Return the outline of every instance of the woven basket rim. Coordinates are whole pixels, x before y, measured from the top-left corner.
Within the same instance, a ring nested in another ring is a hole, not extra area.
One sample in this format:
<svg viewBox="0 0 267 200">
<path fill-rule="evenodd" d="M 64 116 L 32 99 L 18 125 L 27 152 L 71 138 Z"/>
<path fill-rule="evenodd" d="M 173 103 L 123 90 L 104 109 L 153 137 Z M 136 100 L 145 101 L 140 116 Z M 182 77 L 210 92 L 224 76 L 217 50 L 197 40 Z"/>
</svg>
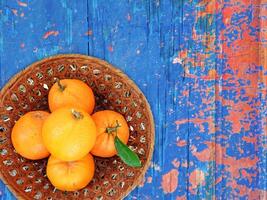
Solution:
<svg viewBox="0 0 267 200">
<path fill-rule="evenodd" d="M 0 94 L 1 99 L 0 100 L 1 105 L 3 105 L 3 100 L 6 93 L 16 81 L 30 70 L 35 67 L 42 63 L 44 63 L 54 59 L 67 58 L 76 58 L 88 60 L 95 60 L 99 63 L 115 71 L 117 75 L 122 77 L 132 88 L 142 95 L 145 104 L 148 109 L 149 122 L 151 125 L 151 130 L 150 134 L 151 140 L 149 149 L 149 153 L 145 164 L 142 171 L 133 183 L 134 184 L 122 193 L 121 198 L 123 199 L 133 190 L 137 187 L 144 177 L 147 170 L 148 170 L 152 157 L 154 149 L 155 132 L 155 128 L 153 116 L 150 105 L 148 101 L 143 93 L 140 88 L 136 85 L 132 79 L 127 76 L 124 72 L 117 68 L 113 65 L 99 58 L 86 55 L 78 54 L 58 54 L 56 55 L 50 56 L 35 62 L 29 65 L 24 69 L 12 76 L 1 89 Z M 0 177 L 5 185 L 12 193 L 16 198 L 22 200 L 27 199 L 26 195 L 21 196 L 21 194 L 17 191 L 15 186 L 13 187 L 6 183 L 5 176 L 0 169 Z"/>
</svg>

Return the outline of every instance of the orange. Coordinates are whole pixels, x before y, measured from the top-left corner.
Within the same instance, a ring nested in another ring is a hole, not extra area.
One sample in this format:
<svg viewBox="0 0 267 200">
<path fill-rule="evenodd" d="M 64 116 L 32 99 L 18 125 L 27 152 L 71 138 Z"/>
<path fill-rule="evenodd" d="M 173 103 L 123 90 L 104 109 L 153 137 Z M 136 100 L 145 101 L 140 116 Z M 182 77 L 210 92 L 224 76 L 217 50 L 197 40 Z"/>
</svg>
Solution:
<svg viewBox="0 0 267 200">
<path fill-rule="evenodd" d="M 80 108 L 84 110 L 90 114 L 93 112 L 95 104 L 95 100 L 93 92 L 91 88 L 86 84 L 83 81 L 75 79 L 65 79 L 61 80 L 58 80 L 50 89 L 48 97 L 49 107 L 51 111 L 52 112 L 59 108 L 64 107 L 74 106 L 78 108 Z"/>
<path fill-rule="evenodd" d="M 87 186 L 89 182 L 90 182 L 94 175 L 95 167 L 94 159 L 93 159 L 92 155 L 89 154 L 79 160 L 69 162 L 60 160 L 51 155 L 48 161 L 46 171 L 47 176 L 50 181 L 57 189 L 65 191 L 73 191 L 81 189 Z"/>
<path fill-rule="evenodd" d="M 97 131 L 97 137 L 96 142 L 91 152 L 93 155 L 101 157 L 111 157 L 117 154 L 114 143 L 114 139 L 116 135 L 117 133 L 117 135 L 121 141 L 125 144 L 127 144 L 129 137 L 129 129 L 126 121 L 122 115 L 114 111 L 108 110 L 103 110 L 105 111 L 100 111 L 93 114 L 92 117 L 96 125 Z"/>
<path fill-rule="evenodd" d="M 67 107 L 58 109 L 52 113 L 50 115 L 44 123 L 42 131 L 43 140 L 45 145 L 51 154 L 59 159 L 66 161 L 72 161 L 80 159 L 89 153 L 95 143 L 96 137 L 96 129 L 95 124 L 91 117 L 88 113 L 83 110 L 76 108 L 69 108 Z"/>
<path fill-rule="evenodd" d="M 17 153 L 24 157 L 28 159 L 35 160 L 44 158 L 49 156 L 49 153 L 45 146 L 44 146 L 42 138 L 42 128 L 44 121 L 49 115 L 49 113 L 44 111 L 33 111 L 27 113 L 18 120 L 14 126 L 12 130 L 11 137 L 12 143 Z"/>
</svg>

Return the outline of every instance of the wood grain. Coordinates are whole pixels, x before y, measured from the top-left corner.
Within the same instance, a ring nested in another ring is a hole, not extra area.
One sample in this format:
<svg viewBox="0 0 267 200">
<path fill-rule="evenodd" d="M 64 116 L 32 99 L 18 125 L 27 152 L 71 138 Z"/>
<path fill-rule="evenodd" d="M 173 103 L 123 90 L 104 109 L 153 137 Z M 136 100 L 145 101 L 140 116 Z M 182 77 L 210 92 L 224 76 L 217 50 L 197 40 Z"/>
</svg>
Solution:
<svg viewBox="0 0 267 200">
<path fill-rule="evenodd" d="M 35 61 L 59 53 L 81 53 L 104 59 L 118 67 L 133 79 L 146 96 L 151 106 L 155 121 L 156 135 L 153 159 L 145 178 L 138 188 L 129 195 L 127 199 L 213 199 L 266 199 L 267 193 L 266 124 L 267 100 L 266 93 L 267 67 L 264 53 L 259 52 L 266 52 L 266 1 L 260 0 L 176 0 L 134 0 L 113 1 L 91 0 L 70 1 L 64 0 L 54 1 L 48 0 L 14 1 L 0 0 L 1 12 L 0 50 L 1 54 L 0 85 L 2 86 L 16 73 Z M 2 199 L 13 199 L 12 195 L 2 183 Z"/>
</svg>

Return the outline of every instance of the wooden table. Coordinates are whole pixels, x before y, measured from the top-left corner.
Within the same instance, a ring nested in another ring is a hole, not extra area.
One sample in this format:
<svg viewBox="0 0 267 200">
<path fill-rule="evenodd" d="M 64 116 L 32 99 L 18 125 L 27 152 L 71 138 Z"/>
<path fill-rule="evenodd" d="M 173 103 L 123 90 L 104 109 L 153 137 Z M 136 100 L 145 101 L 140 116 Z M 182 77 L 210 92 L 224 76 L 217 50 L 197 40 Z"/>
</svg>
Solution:
<svg viewBox="0 0 267 200">
<path fill-rule="evenodd" d="M 75 53 L 86 54 L 106 60 L 121 69 L 132 78 L 144 93 L 150 102 L 154 116 L 156 129 L 155 150 L 152 163 L 142 183 L 126 199 L 171 199 L 175 200 L 186 199 L 250 199 L 267 199 L 267 174 L 266 165 L 267 143 L 266 105 L 267 75 L 266 53 L 267 49 L 267 4 L 265 0 L 148 0 L 144 1 L 124 0 L 120 1 L 84 0 L 75 1 L 61 0 L 0 0 L 0 14 L 1 18 L 0 45 L 1 58 L 0 69 L 0 83 L 1 87 L 15 74 L 33 62 L 48 56 L 61 53 Z M 0 185 L 1 199 L 15 199 L 2 183 Z"/>
</svg>

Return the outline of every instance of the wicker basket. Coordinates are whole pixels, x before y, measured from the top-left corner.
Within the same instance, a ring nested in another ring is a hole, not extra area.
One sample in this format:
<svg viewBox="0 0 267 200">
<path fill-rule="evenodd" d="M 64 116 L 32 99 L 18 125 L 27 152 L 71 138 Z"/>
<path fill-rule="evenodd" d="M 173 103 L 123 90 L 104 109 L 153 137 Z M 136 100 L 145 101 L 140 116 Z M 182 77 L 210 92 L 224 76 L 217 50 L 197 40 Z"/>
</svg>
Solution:
<svg viewBox="0 0 267 200">
<path fill-rule="evenodd" d="M 153 119 L 148 102 L 142 93 L 134 83 L 123 73 L 106 62 L 96 58 L 80 55 L 69 54 L 67 55 L 59 55 L 42 60 L 33 64 L 12 78 L 1 91 L 0 96 L 0 177 L 18 199 L 94 199 L 98 200 L 105 199 L 122 199 L 140 183 L 149 165 L 152 156 L 154 141 L 154 126 Z M 124 115 L 130 128 L 130 138 L 128 144 L 140 157 L 142 164 L 142 168 L 134 168 L 126 166 L 117 156 L 107 159 L 95 157 L 96 165 L 96 170 L 94 178 L 87 187 L 79 191 L 73 192 L 65 192 L 57 190 L 52 186 L 46 177 L 45 170 L 47 160 L 31 161 L 23 158 L 16 153 L 11 143 L 10 133 L 15 122 L 22 115 L 29 111 L 42 109 L 48 111 L 47 98 L 49 89 L 53 84 L 56 78 L 76 78 L 85 81 L 93 90 L 96 96 L 97 105 L 95 110 L 111 109 L 119 112 Z"/>
</svg>

